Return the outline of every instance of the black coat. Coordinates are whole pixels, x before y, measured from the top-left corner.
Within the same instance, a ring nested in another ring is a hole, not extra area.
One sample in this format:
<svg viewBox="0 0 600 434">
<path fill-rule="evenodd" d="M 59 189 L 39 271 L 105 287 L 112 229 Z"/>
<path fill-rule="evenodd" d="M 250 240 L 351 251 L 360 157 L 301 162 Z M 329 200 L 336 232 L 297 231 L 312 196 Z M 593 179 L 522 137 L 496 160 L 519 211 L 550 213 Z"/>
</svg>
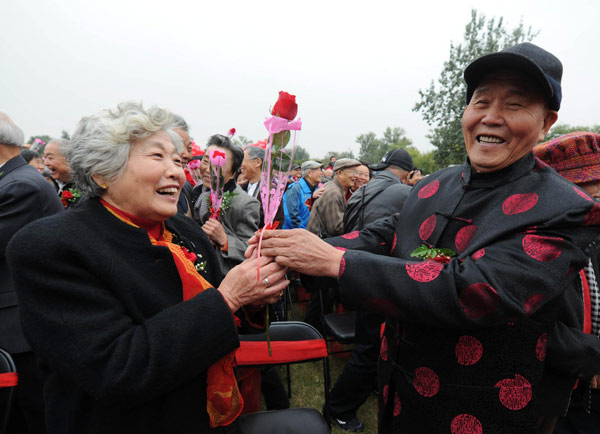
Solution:
<svg viewBox="0 0 600 434">
<path fill-rule="evenodd" d="M 11 353 L 18 353 L 29 351 L 30 347 L 23 335 L 21 328 L 17 303 L 17 295 L 15 291 L 6 260 L 6 249 L 10 239 L 18 230 L 34 220 L 65 210 L 52 185 L 19 155 L 5 163 L 0 169 L 0 325 L 0 346 Z"/>
<path fill-rule="evenodd" d="M 576 272 L 588 261 L 584 249 L 600 232 L 600 205 L 595 205 L 589 196 L 529 154 L 506 169 L 486 174 L 472 174 L 468 164 L 443 170 L 424 179 L 411 193 L 400 214 L 370 226 L 359 232 L 326 241 L 346 249 L 339 276 L 342 301 L 347 308 L 362 307 L 388 316 L 382 344 L 379 371 L 380 399 L 380 432 L 422 433 L 446 432 L 480 428 L 487 434 L 536 433 L 537 413 L 536 387 L 543 373 L 547 338 L 554 324 L 563 293 L 568 286 L 577 285 Z M 423 262 L 411 256 L 411 252 L 424 243 L 458 252 L 449 263 Z"/>
<path fill-rule="evenodd" d="M 346 233 L 357 229 L 361 229 L 370 224 L 382 218 L 386 218 L 395 213 L 399 212 L 411 191 L 411 187 L 401 183 L 400 179 L 394 174 L 388 170 L 378 173 L 374 178 L 354 192 L 346 204 L 344 216 L 344 232 Z"/>
<path fill-rule="evenodd" d="M 209 289 L 182 303 L 182 286 L 175 264 L 167 247 L 151 245 L 145 230 L 132 227 L 115 218 L 96 200 L 90 200 L 67 212 L 34 222 L 15 235 L 8 246 L 8 261 L 15 278 L 25 335 L 48 374 L 45 392 L 48 433 L 197 433 L 209 429 L 206 408 L 206 370 L 212 363 L 239 347 L 238 334 L 229 308 L 217 290 Z M 212 246 L 197 224 L 186 217 L 177 215 L 166 221 L 166 226 L 209 262 L 203 276 L 216 287 L 223 278 Z"/>
</svg>

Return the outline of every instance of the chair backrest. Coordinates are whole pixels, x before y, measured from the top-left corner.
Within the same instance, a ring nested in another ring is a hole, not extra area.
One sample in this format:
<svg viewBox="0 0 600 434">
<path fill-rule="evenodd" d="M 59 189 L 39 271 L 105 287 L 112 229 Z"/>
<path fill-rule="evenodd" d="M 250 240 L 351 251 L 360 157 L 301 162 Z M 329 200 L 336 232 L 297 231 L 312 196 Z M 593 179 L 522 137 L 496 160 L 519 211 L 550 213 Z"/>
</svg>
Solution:
<svg viewBox="0 0 600 434">
<path fill-rule="evenodd" d="M 0 348 L 0 434 L 6 433 L 6 427 L 11 406 L 13 387 L 17 385 L 18 379 L 14 362 L 10 354 L 4 350 Z"/>
<path fill-rule="evenodd" d="M 266 365 L 302 362 L 324 359 L 328 357 L 326 340 L 314 327 L 306 323 L 298 321 L 281 321 L 272 323 L 269 328 L 269 334 L 271 346 L 271 354 L 269 354 L 267 342 L 266 333 L 240 335 L 240 347 L 236 354 L 237 364 L 241 366 L 256 365 Z"/>
</svg>

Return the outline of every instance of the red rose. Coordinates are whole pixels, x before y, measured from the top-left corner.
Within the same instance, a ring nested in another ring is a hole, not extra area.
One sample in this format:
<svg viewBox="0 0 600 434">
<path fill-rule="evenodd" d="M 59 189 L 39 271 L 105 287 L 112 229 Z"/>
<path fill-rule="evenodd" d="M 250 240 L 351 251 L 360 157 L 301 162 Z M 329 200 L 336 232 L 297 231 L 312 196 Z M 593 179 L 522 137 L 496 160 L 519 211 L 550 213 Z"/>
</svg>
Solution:
<svg viewBox="0 0 600 434">
<path fill-rule="evenodd" d="M 280 90 L 279 97 L 272 110 L 271 114 L 283 118 L 287 119 L 291 121 L 296 117 L 298 109 L 295 99 L 295 95 L 291 95 L 286 92 Z"/>
<path fill-rule="evenodd" d="M 73 198 L 73 194 L 69 191 L 65 191 L 62 193 L 62 197 L 66 200 L 69 200 Z"/>
</svg>

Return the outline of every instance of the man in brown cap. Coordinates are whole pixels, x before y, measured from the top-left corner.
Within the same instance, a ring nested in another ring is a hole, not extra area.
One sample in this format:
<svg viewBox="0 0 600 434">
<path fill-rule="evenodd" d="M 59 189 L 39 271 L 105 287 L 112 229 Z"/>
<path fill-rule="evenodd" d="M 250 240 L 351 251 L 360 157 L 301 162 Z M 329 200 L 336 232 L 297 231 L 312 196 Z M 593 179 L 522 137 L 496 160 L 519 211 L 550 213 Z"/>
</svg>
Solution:
<svg viewBox="0 0 600 434">
<path fill-rule="evenodd" d="M 307 227 L 308 230 L 322 238 L 337 236 L 343 234 L 343 221 L 345 208 L 349 190 L 354 184 L 356 174 L 355 169 L 362 164 L 358 160 L 347 158 L 342 158 L 335 161 L 333 169 L 334 171 L 334 179 L 326 185 L 326 189 L 321 196 L 313 205 Z"/>
</svg>

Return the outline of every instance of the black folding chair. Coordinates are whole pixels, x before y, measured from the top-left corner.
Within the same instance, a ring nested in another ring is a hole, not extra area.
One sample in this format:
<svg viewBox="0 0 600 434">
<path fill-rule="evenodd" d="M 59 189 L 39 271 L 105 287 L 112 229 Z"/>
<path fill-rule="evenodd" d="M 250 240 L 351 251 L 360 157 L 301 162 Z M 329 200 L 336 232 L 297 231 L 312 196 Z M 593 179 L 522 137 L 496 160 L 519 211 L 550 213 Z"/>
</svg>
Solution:
<svg viewBox="0 0 600 434">
<path fill-rule="evenodd" d="M 0 434 L 5 434 L 11 406 L 13 387 L 16 386 L 18 381 L 15 364 L 10 354 L 4 350 L 0 348 Z"/>
<path fill-rule="evenodd" d="M 321 360 L 323 364 L 324 392 L 325 404 L 329 403 L 330 377 L 327 344 L 322 335 L 313 327 L 306 323 L 298 321 L 279 321 L 271 324 L 269 330 L 272 354 L 269 355 L 266 337 L 266 333 L 240 335 L 240 347 L 235 355 L 238 366 L 251 366 L 282 365 L 311 362 Z M 288 375 L 288 395 L 291 396 L 291 377 Z M 301 427 L 303 422 L 299 421 Z"/>
</svg>

